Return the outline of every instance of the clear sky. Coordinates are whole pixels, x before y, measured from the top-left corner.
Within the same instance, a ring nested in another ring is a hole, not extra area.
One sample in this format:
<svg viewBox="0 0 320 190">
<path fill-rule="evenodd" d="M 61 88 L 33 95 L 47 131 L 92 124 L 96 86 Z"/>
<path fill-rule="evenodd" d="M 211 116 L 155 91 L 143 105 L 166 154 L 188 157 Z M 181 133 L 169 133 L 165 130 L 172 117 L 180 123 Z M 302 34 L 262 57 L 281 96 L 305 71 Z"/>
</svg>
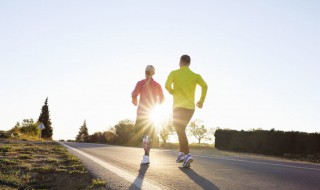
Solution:
<svg viewBox="0 0 320 190">
<path fill-rule="evenodd" d="M 145 66 L 152 63 L 156 68 L 155 80 L 163 86 L 170 71 L 178 68 L 179 59 L 182 54 L 190 54 L 192 61 L 190 68 L 203 76 L 209 87 L 206 101 L 202 110 L 197 109 L 194 117 L 203 120 L 206 126 L 244 130 L 256 128 L 291 131 L 320 132 L 320 6 L 319 1 L 270 0 L 266 1 L 244 0 L 245 1 L 231 0 L 224 1 L 216 0 L 199 1 L 183 0 L 158 1 L 104 0 L 87 1 L 81 0 L 32 0 L 28 1 L 8 0 L 0 0 L 0 130 L 10 129 L 19 121 L 28 118 L 38 119 L 44 101 L 48 96 L 50 114 L 54 131 L 54 139 L 74 139 L 85 119 L 90 132 L 103 131 L 123 119 L 135 119 L 136 108 L 131 103 L 131 93 L 137 81 L 143 79 Z M 172 97 L 165 91 L 166 102 L 162 107 L 162 113 L 171 113 Z"/>
</svg>

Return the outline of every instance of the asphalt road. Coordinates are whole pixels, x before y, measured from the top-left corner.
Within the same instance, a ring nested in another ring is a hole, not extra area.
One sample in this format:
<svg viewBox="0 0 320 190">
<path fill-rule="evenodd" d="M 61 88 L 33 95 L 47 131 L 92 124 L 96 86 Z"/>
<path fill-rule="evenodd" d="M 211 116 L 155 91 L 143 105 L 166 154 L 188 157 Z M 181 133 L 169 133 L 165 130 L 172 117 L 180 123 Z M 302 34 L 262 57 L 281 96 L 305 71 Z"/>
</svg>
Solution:
<svg viewBox="0 0 320 190">
<path fill-rule="evenodd" d="M 139 166 L 142 159 L 143 152 L 143 148 L 133 148 L 98 144 L 74 143 L 62 143 L 67 146 L 69 151 L 81 159 L 90 172 L 102 179 L 106 180 L 108 189 L 178 189 L 189 190 L 199 189 L 222 190 L 226 189 L 265 190 L 279 189 L 284 190 L 320 190 L 320 165 L 304 163 L 280 161 L 267 159 L 251 158 L 243 158 L 227 156 L 207 155 L 193 155 L 194 161 L 189 169 L 180 168 L 181 164 L 175 163 L 177 152 L 170 150 L 155 149 L 151 150 L 150 161 L 150 166 Z"/>
</svg>

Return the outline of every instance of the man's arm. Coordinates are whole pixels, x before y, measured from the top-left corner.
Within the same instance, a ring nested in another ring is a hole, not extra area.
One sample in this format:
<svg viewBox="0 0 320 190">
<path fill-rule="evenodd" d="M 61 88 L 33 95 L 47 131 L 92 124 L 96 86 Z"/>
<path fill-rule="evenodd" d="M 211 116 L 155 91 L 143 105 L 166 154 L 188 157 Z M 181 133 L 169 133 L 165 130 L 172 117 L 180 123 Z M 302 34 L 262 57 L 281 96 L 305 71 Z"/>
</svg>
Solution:
<svg viewBox="0 0 320 190">
<path fill-rule="evenodd" d="M 170 94 L 173 94 L 173 90 L 172 85 L 174 77 L 173 78 L 173 73 L 172 71 L 169 75 L 165 84 L 165 87 Z"/>
<path fill-rule="evenodd" d="M 201 95 L 200 99 L 197 104 L 198 107 L 201 108 L 203 107 L 203 104 L 205 100 L 207 92 L 208 86 L 207 84 L 199 74 L 198 83 L 201 87 Z"/>
</svg>

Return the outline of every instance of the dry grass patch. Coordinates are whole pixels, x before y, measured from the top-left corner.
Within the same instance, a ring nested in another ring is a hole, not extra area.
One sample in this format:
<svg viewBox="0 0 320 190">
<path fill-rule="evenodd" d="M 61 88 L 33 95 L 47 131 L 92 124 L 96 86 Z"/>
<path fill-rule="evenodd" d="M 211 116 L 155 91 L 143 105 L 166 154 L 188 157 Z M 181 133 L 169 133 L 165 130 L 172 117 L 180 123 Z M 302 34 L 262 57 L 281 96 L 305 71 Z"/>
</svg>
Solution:
<svg viewBox="0 0 320 190">
<path fill-rule="evenodd" d="M 0 139 L 0 189 L 10 190 L 13 189 L 66 189 L 70 190 L 77 189 L 81 190 L 86 189 L 104 189 L 105 185 L 101 183 L 93 185 L 93 177 L 86 170 L 79 159 L 67 152 L 65 148 L 55 142 L 50 141 L 46 142 L 32 141 L 19 141 L 13 140 L 1 141 Z"/>
</svg>

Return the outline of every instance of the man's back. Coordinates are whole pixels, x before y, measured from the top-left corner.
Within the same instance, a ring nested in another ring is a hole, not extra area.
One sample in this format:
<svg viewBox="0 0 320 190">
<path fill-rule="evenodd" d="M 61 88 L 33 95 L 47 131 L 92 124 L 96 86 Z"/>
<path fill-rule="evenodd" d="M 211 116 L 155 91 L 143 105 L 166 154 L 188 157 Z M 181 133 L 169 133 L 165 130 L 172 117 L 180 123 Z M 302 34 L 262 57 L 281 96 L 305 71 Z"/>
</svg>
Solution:
<svg viewBox="0 0 320 190">
<path fill-rule="evenodd" d="M 204 101 L 207 86 L 206 84 L 200 75 L 195 73 L 188 68 L 190 67 L 184 66 L 179 69 L 171 72 L 168 78 L 165 86 L 169 93 L 173 94 L 174 102 L 174 107 L 180 107 L 190 109 L 195 109 L 195 105 L 194 101 L 195 97 L 195 93 L 196 85 L 198 84 L 203 88 L 205 88 L 205 92 L 202 96 L 202 100 Z"/>
</svg>

